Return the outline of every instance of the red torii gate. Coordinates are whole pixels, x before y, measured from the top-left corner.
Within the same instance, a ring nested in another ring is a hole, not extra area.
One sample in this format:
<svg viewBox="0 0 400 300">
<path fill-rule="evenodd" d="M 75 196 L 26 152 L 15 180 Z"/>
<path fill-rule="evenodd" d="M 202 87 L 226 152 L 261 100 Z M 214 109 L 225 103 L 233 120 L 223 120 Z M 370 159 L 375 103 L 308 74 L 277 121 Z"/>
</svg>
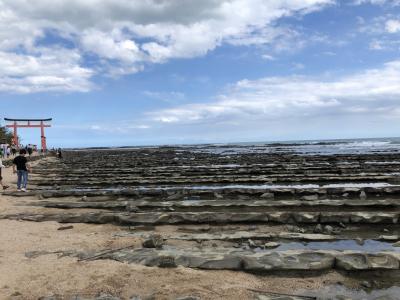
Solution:
<svg viewBox="0 0 400 300">
<path fill-rule="evenodd" d="M 3 119 L 7 122 L 12 122 L 12 124 L 9 124 L 5 126 L 8 128 L 12 128 L 13 130 L 13 143 L 18 147 L 19 147 L 19 143 L 18 139 L 17 128 L 40 128 L 41 130 L 41 148 L 44 153 L 47 150 L 45 133 L 44 132 L 44 128 L 47 127 L 51 127 L 51 125 L 44 123 L 52 121 L 52 118 L 44 119 L 15 119 L 5 118 Z M 17 123 L 19 122 L 23 122 L 23 124 Z"/>
</svg>

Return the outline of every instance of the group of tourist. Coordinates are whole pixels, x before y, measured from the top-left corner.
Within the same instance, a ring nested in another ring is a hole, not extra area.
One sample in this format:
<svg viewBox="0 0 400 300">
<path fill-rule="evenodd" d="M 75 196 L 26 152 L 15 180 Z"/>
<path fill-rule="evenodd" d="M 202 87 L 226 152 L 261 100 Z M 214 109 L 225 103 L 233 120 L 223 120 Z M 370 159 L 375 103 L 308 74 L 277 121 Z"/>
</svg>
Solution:
<svg viewBox="0 0 400 300">
<path fill-rule="evenodd" d="M 24 148 L 19 151 L 19 155 L 14 158 L 13 161 L 13 173 L 18 175 L 17 176 L 17 191 L 21 191 L 26 192 L 27 185 L 28 181 L 28 172 L 32 172 L 30 166 L 26 157 L 26 154 L 29 152 Z M 6 167 L 2 164 L 2 161 L 0 157 L 0 185 L 2 186 L 3 190 L 6 190 L 9 186 L 5 185 L 2 181 L 2 169 Z"/>
<path fill-rule="evenodd" d="M 29 156 L 33 154 L 35 152 L 37 152 L 37 147 L 36 145 L 28 144 L 24 146 L 25 145 L 19 145 L 19 147 L 18 147 L 15 145 L 4 144 L 0 144 L 0 157 L 4 159 L 6 159 L 10 157 L 11 156 L 15 157 L 18 151 L 17 149 L 25 149 L 25 150 L 29 155 Z"/>
<path fill-rule="evenodd" d="M 3 143 L 5 144 L 0 144 L 0 158 L 6 159 L 11 156 L 15 156 L 17 153 L 17 148 L 15 145 L 11 145 L 7 144 Z"/>
</svg>

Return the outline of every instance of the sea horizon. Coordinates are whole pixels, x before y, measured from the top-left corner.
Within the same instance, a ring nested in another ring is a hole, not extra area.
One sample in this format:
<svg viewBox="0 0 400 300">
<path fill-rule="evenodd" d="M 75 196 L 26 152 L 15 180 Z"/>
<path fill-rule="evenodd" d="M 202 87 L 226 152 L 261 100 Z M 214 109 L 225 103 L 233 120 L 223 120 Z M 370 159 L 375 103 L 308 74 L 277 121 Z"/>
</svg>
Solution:
<svg viewBox="0 0 400 300">
<path fill-rule="evenodd" d="M 378 142 L 395 143 L 400 145 L 400 137 L 372 137 L 364 138 L 360 137 L 354 138 L 344 138 L 310 139 L 279 140 L 263 141 L 245 141 L 225 142 L 183 143 L 162 143 L 131 145 L 100 146 L 88 146 L 66 147 L 62 148 L 66 150 L 89 149 L 123 149 L 136 148 L 159 147 L 175 147 L 198 146 L 228 146 L 237 145 L 250 146 L 269 145 L 280 144 L 284 145 L 289 144 L 295 144 L 300 145 L 304 144 L 309 145 L 322 143 L 329 144 L 333 144 L 353 142 L 372 141 Z"/>
</svg>

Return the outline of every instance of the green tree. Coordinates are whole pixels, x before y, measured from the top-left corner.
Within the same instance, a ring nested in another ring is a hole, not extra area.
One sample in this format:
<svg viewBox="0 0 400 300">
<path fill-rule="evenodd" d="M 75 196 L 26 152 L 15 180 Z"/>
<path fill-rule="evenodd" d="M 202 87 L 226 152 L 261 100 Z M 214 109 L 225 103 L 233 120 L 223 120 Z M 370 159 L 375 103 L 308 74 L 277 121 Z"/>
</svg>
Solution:
<svg viewBox="0 0 400 300">
<path fill-rule="evenodd" d="M 0 127 L 0 143 L 3 143 L 5 141 L 9 144 L 13 143 L 12 142 L 13 134 L 5 127 Z"/>
</svg>

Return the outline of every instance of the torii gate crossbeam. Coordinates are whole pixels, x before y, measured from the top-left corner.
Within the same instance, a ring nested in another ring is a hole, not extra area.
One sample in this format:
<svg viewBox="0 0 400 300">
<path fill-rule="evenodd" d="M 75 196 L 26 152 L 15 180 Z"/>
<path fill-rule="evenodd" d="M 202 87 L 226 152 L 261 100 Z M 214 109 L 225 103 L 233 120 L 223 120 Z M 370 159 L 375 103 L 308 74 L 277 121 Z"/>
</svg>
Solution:
<svg viewBox="0 0 400 300">
<path fill-rule="evenodd" d="M 12 128 L 13 130 L 13 143 L 19 148 L 18 133 L 17 129 L 20 128 L 40 128 L 41 130 L 41 148 L 44 153 L 47 149 L 46 140 L 44 129 L 44 128 L 49 127 L 51 127 L 51 125 L 44 123 L 52 121 L 52 118 L 44 119 L 15 119 L 5 118 L 3 119 L 7 122 L 12 122 L 12 124 L 7 124 L 6 127 L 8 128 Z M 23 122 L 22 124 L 19 122 Z"/>
</svg>

